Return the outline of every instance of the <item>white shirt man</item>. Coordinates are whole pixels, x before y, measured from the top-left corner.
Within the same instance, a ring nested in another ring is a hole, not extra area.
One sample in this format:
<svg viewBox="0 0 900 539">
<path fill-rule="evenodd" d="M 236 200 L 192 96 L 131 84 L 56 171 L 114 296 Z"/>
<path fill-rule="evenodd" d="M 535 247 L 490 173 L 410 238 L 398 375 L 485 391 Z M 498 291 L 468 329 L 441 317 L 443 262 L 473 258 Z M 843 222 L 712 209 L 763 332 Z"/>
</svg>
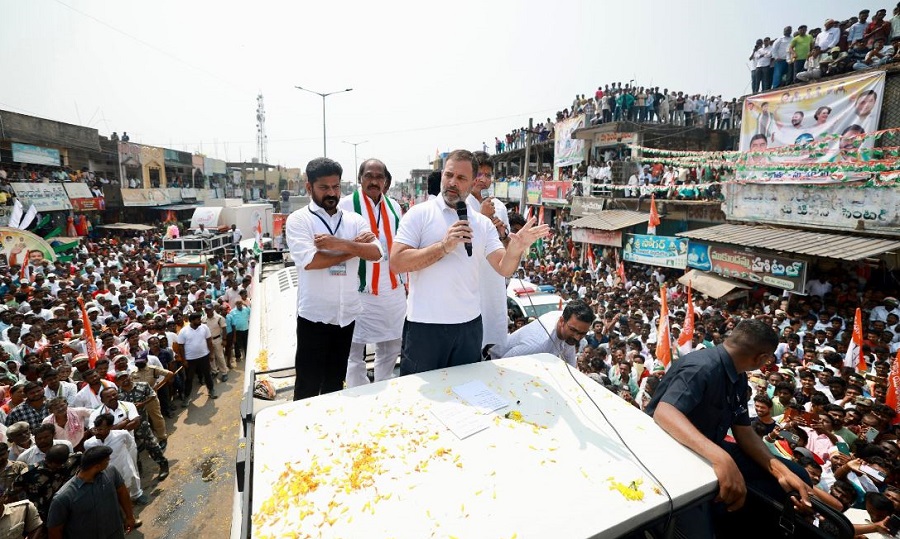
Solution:
<svg viewBox="0 0 900 539">
<path fill-rule="evenodd" d="M 491 345 L 499 345 L 504 343 L 508 337 L 508 321 L 506 291 L 506 279 L 495 271 L 486 258 L 481 258 L 479 266 L 479 281 L 481 305 L 481 316 L 483 332 L 482 339 L 482 348 Z M 473 191 L 466 200 L 468 214 L 479 213 L 491 219 L 501 241 L 505 240 L 510 229 L 507 209 L 503 203 L 495 198 L 485 198 L 480 191 L 476 197 L 475 191 L 482 189 L 487 190 L 491 182 L 492 169 L 489 162 L 481 162 Z M 490 206 L 485 210 L 484 200 L 490 200 Z"/>
<path fill-rule="evenodd" d="M 819 46 L 822 52 L 826 52 L 833 47 L 837 45 L 841 34 L 840 26 L 834 20 L 826 21 L 826 30 L 822 31 L 815 39 L 815 45 Z"/>
<path fill-rule="evenodd" d="M 400 353 L 402 330 L 406 309 L 406 292 L 401 276 L 391 272 L 386 258 L 378 261 L 359 260 L 358 264 L 347 269 L 358 278 L 358 294 L 362 309 L 356 320 L 347 363 L 346 381 L 349 388 L 369 383 L 365 360 L 365 344 L 375 344 L 375 357 L 374 382 L 391 378 Z M 402 213 L 399 204 L 383 194 L 389 173 L 384 164 L 380 160 L 371 159 L 363 163 L 359 179 L 361 187 L 352 194 L 342 198 L 338 206 L 344 212 L 357 214 L 367 221 L 386 255 L 388 256 L 398 230 Z"/>
<path fill-rule="evenodd" d="M 549 353 L 562 358 L 574 368 L 576 364 L 576 356 L 579 343 L 586 335 L 594 318 L 594 312 L 582 300 L 575 300 L 566 306 L 565 310 L 548 312 L 511 334 L 504 347 L 495 347 L 491 349 L 491 356 L 495 358 L 511 357 L 541 353 Z"/>
<path fill-rule="evenodd" d="M 487 258 L 496 272 L 508 277 L 514 273 L 524 252 L 539 237 L 546 235 L 547 225 L 534 227 L 532 219 L 516 234 L 511 236 L 508 250 L 504 249 L 493 223 L 483 215 L 469 210 L 466 222 L 458 219 L 456 205 L 464 202 L 473 187 L 477 169 L 474 156 L 465 150 L 455 150 L 445 162 L 441 183 L 441 195 L 423 204 L 416 205 L 403 217 L 391 254 L 391 271 L 410 272 L 410 289 L 400 374 L 408 374 L 480 361 L 482 336 L 479 258 Z M 471 244 L 469 256 L 465 243 Z"/>
<path fill-rule="evenodd" d="M 356 319 L 363 310 L 358 291 L 359 279 L 356 270 L 359 259 L 380 260 L 384 257 L 382 246 L 363 217 L 339 207 L 341 166 L 328 158 L 318 158 L 307 164 L 307 189 L 312 200 L 309 205 L 292 213 L 285 222 L 288 246 L 298 274 L 297 321 L 297 349 L 295 360 L 297 379 L 294 394 L 295 400 L 343 389 L 347 365 Z"/>
</svg>

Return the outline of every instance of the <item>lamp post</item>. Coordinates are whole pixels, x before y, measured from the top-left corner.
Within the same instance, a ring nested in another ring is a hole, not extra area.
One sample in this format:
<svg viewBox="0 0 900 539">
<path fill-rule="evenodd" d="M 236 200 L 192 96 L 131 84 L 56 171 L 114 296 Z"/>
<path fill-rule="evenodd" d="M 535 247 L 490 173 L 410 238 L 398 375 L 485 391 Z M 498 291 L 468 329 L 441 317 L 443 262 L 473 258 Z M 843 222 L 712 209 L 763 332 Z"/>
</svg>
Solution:
<svg viewBox="0 0 900 539">
<path fill-rule="evenodd" d="M 327 157 L 326 127 L 326 119 L 325 98 L 330 95 L 352 91 L 352 88 L 324 93 L 314 91 L 296 85 L 295 88 L 301 90 L 318 95 L 322 98 L 323 135 L 323 157 Z"/>
<path fill-rule="evenodd" d="M 354 172 L 358 170 L 357 148 L 357 146 L 368 142 L 368 140 L 364 141 L 353 143 L 355 142 L 342 141 L 343 143 L 353 145 L 354 149 L 354 165 L 355 163 Z M 359 182 L 359 178 L 357 178 L 357 185 Z"/>
</svg>

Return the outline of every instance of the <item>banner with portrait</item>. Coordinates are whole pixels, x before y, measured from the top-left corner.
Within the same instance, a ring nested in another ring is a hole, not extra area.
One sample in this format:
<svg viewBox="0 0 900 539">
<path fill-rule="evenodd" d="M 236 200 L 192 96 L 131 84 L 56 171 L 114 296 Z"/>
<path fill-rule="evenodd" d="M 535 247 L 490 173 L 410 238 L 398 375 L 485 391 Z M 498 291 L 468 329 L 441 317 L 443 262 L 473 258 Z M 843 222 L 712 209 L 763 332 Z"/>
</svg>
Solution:
<svg viewBox="0 0 900 539">
<path fill-rule="evenodd" d="M 0 249 L 0 266 L 20 266 L 27 263 L 38 267 L 44 259 L 51 262 L 56 259 L 56 255 L 52 247 L 42 238 L 31 232 L 7 227 L 0 227 L 0 241 L 2 245 Z"/>
<path fill-rule="evenodd" d="M 561 167 L 580 164 L 585 159 L 584 154 L 584 140 L 572 138 L 574 131 L 585 126 L 585 117 L 583 114 L 558 122 L 555 127 L 554 167 Z"/>
<path fill-rule="evenodd" d="M 875 138 L 863 138 L 864 135 L 878 130 L 885 85 L 884 70 L 831 80 L 813 82 L 803 86 L 780 89 L 747 97 L 744 102 L 739 150 L 749 153 L 738 162 L 738 178 L 747 181 L 786 183 L 826 183 L 842 180 L 823 167 L 806 167 L 791 169 L 790 164 L 822 163 L 839 165 L 843 162 L 866 160 L 866 149 L 873 146 Z M 787 146 L 795 146 L 782 152 L 757 153 Z"/>
</svg>

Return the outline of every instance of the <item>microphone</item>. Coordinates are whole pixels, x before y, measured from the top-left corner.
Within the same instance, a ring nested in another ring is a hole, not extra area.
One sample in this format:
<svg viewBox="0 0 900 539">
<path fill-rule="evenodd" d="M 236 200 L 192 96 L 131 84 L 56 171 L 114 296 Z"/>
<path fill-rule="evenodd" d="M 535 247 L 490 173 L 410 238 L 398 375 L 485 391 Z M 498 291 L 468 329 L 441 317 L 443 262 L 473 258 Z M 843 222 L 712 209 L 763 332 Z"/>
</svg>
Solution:
<svg viewBox="0 0 900 539">
<path fill-rule="evenodd" d="M 456 209 L 459 221 L 460 220 L 468 221 L 467 210 L 466 204 L 463 200 L 459 200 L 456 205 Z M 466 241 L 464 244 L 467 256 L 472 257 L 472 244 L 470 241 Z"/>
</svg>

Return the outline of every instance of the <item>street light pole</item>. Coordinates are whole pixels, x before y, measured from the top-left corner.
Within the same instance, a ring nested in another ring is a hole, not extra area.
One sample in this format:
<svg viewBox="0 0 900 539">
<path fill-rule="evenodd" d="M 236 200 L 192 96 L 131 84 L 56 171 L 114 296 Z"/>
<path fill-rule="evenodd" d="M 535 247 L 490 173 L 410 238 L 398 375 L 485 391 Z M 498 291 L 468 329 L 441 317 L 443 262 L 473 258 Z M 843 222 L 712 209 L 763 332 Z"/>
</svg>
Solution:
<svg viewBox="0 0 900 539">
<path fill-rule="evenodd" d="M 357 146 L 368 142 L 368 140 L 364 141 L 353 143 L 355 142 L 342 141 L 343 143 L 353 145 L 354 149 L 354 165 L 355 163 L 354 171 L 358 171 L 358 165 L 357 150 Z M 357 184 L 359 183 L 359 179 L 357 176 Z"/>
<path fill-rule="evenodd" d="M 325 98 L 330 95 L 352 91 L 352 88 L 324 93 L 311 90 L 298 86 L 294 88 L 318 95 L 322 98 L 323 135 L 323 157 L 327 157 L 326 127 L 326 107 Z"/>
</svg>

